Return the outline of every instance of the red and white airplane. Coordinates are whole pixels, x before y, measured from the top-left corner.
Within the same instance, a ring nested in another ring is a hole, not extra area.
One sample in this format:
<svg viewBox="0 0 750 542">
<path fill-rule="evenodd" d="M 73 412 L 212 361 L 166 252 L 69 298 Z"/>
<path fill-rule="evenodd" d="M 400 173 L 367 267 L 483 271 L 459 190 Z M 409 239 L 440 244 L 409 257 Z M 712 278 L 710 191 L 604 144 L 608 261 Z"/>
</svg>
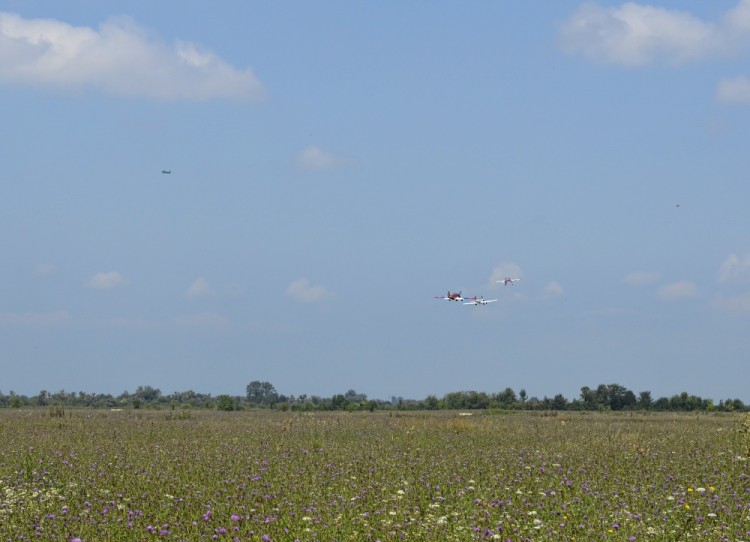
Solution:
<svg viewBox="0 0 750 542">
<path fill-rule="evenodd" d="M 522 280 L 519 278 L 508 278 L 506 277 L 505 279 L 496 281 L 498 283 L 503 283 L 504 286 L 507 286 L 508 284 L 512 285 L 513 283 Z"/>
<path fill-rule="evenodd" d="M 462 297 L 461 292 L 455 293 L 451 293 L 449 290 L 446 296 L 433 296 L 437 299 L 439 299 L 451 301 L 465 301 L 465 298 Z"/>
<path fill-rule="evenodd" d="M 486 300 L 482 297 L 478 298 L 475 296 L 476 297 L 468 298 L 467 301 L 469 302 L 465 302 L 464 305 L 486 305 L 489 303 L 494 302 L 499 300 L 496 299 Z"/>
</svg>

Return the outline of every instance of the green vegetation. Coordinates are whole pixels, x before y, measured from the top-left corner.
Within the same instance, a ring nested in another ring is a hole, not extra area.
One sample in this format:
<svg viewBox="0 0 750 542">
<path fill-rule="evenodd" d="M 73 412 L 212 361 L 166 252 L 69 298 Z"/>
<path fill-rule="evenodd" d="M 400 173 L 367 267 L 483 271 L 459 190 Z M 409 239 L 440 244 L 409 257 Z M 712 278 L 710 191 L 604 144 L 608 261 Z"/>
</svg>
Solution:
<svg viewBox="0 0 750 542">
<path fill-rule="evenodd" d="M 681 412 L 737 412 L 748 411 L 750 406 L 738 398 L 721 400 L 717 404 L 712 400 L 683 392 L 678 395 L 653 399 L 650 391 L 641 391 L 638 395 L 619 384 L 601 384 L 595 388 L 583 387 L 579 398 L 569 400 L 561 394 L 540 399 L 534 396 L 529 397 L 524 388 L 517 393 L 510 387 L 496 393 L 470 391 L 451 392 L 441 398 L 431 395 L 422 400 L 393 397 L 389 401 L 372 399 L 352 389 L 343 394 L 336 394 L 329 398 L 305 394 L 297 396 L 279 394 L 270 382 L 253 381 L 246 386 L 246 396 L 232 396 L 224 394 L 214 397 L 210 394 L 198 393 L 192 390 L 165 395 L 158 388 L 139 386 L 134 393 L 124 392 L 118 396 L 80 392 L 76 393 L 61 391 L 54 393 L 43 390 L 36 396 L 28 397 L 15 394 L 5 395 L 0 391 L 0 407 L 20 408 L 34 406 L 153 409 L 170 408 L 207 408 L 227 411 L 253 409 L 274 409 L 298 412 L 327 411 L 422 410 L 454 410 L 458 409 L 481 410 L 576 411 L 658 411 Z"/>
<path fill-rule="evenodd" d="M 511 415 L 461 412 L 299 413 L 264 410 L 226 413 L 214 410 L 153 411 L 135 410 L 110 411 L 90 410 L 4 409 L 0 417 L 0 540 L 128 541 L 137 540 L 317 541 L 474 540 L 533 541 L 750 540 L 749 418 L 739 414 L 563 413 L 516 412 Z"/>
</svg>

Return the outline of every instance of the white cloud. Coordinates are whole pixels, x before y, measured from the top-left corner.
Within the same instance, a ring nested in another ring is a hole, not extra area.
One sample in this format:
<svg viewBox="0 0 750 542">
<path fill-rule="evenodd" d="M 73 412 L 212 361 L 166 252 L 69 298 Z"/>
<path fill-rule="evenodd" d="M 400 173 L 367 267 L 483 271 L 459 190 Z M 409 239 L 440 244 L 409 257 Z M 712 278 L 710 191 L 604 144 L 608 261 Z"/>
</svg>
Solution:
<svg viewBox="0 0 750 542">
<path fill-rule="evenodd" d="M 188 315 L 180 315 L 173 318 L 173 323 L 181 326 L 202 327 L 210 327 L 212 328 L 225 327 L 230 324 L 230 320 L 226 317 L 222 315 L 208 312 L 209 313 L 204 313 Z"/>
<path fill-rule="evenodd" d="M 0 325 L 5 326 L 27 326 L 31 327 L 59 325 L 68 323 L 73 320 L 69 312 L 62 310 L 43 313 L 34 313 L 30 312 L 24 313 L 11 313 L 13 312 L 0 313 Z"/>
<path fill-rule="evenodd" d="M 656 272 L 634 272 L 627 275 L 623 278 L 623 283 L 633 286 L 643 286 L 652 284 L 658 281 L 660 274 Z"/>
<path fill-rule="evenodd" d="M 211 296 L 213 292 L 207 281 L 204 278 L 200 277 L 191 284 L 187 290 L 186 295 L 190 298 L 194 298 L 207 297 Z"/>
<path fill-rule="evenodd" d="M 326 151 L 315 145 L 311 145 L 300 151 L 296 157 L 296 164 L 299 169 L 307 171 L 319 171 L 332 169 L 343 166 L 354 165 L 355 161 L 349 158 L 338 156 Z"/>
<path fill-rule="evenodd" d="M 730 282 L 745 281 L 750 280 L 750 254 L 746 254 L 741 257 L 736 254 L 732 253 L 721 264 L 717 277 L 717 281 L 721 283 Z"/>
<path fill-rule="evenodd" d="M 297 301 L 306 303 L 318 301 L 326 297 L 328 294 L 326 287 L 322 285 L 311 285 L 308 279 L 302 278 L 291 283 L 286 290 L 286 294 L 293 299 Z"/>
<path fill-rule="evenodd" d="M 0 82 L 44 87 L 67 88 L 93 87 L 115 95 L 138 96 L 167 100 L 203 100 L 218 99 L 251 100 L 262 98 L 264 91 L 263 86 L 250 69 L 236 69 L 213 53 L 193 43 L 178 41 L 172 46 L 160 42 L 129 19 L 124 17 L 107 20 L 96 29 L 75 26 L 53 19 L 25 19 L 15 14 L 0 11 Z"/>
<path fill-rule="evenodd" d="M 613 7 L 602 7 L 593 3 L 582 4 L 562 27 L 561 32 L 563 48 L 572 53 L 580 53 L 592 60 L 627 66 L 639 66 L 659 61 L 677 64 L 713 57 L 733 54 L 747 45 L 750 28 L 750 0 L 741 0 L 736 7 L 729 11 L 717 22 L 708 22 L 686 12 L 630 2 Z"/>
<path fill-rule="evenodd" d="M 697 287 L 691 282 L 684 280 L 663 286 L 658 292 L 657 295 L 659 299 L 668 300 L 673 300 L 693 298 L 697 296 Z"/>
<path fill-rule="evenodd" d="M 735 78 L 726 78 L 722 79 L 717 83 L 716 92 L 716 101 L 727 104 L 750 104 L 750 80 L 744 76 L 740 76 Z"/>
<path fill-rule="evenodd" d="M 738 296 L 732 297 L 725 297 L 719 296 L 715 297 L 712 304 L 715 309 L 724 312 L 735 315 L 746 316 L 750 316 L 750 292 L 748 292 Z"/>
<path fill-rule="evenodd" d="M 544 289 L 544 293 L 549 296 L 564 296 L 565 292 L 564 288 L 556 281 L 552 281 L 548 282 Z"/>
<path fill-rule="evenodd" d="M 494 288 L 499 286 L 497 281 L 501 281 L 507 278 L 522 278 L 523 274 L 520 266 L 512 262 L 506 262 L 494 267 L 488 281 L 488 287 Z"/>
<path fill-rule="evenodd" d="M 91 288 L 100 289 L 107 289 L 116 287 L 122 285 L 125 281 L 119 272 L 113 271 L 114 272 L 102 273 L 98 273 L 91 278 L 88 284 Z"/>
</svg>

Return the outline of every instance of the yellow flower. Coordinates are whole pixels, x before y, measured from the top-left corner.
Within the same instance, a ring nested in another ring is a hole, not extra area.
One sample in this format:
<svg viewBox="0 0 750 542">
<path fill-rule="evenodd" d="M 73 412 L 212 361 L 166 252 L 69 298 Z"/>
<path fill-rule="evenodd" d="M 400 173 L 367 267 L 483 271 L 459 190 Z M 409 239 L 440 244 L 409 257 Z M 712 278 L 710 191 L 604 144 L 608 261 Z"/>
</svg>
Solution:
<svg viewBox="0 0 750 542">
<path fill-rule="evenodd" d="M 685 509 L 689 509 L 690 507 L 690 505 L 688 504 L 686 504 L 684 505 Z"/>
<path fill-rule="evenodd" d="M 693 488 L 692 487 L 688 487 L 687 490 L 688 492 L 692 492 L 693 490 Z"/>
</svg>

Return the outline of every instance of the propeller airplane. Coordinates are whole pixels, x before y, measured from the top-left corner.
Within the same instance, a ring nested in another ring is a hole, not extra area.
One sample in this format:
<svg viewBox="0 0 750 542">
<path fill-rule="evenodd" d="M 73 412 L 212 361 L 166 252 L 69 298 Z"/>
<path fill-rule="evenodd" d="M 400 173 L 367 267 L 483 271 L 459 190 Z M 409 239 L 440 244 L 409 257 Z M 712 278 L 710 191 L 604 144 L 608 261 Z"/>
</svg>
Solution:
<svg viewBox="0 0 750 542">
<path fill-rule="evenodd" d="M 446 296 L 434 296 L 435 299 L 440 299 L 450 301 L 465 301 L 465 298 L 462 297 L 461 292 L 455 293 L 451 293 L 450 290 L 449 290 Z"/>
<path fill-rule="evenodd" d="M 482 297 L 478 298 L 475 296 L 476 297 L 468 298 L 467 301 L 469 302 L 465 302 L 464 305 L 486 305 L 489 303 L 499 301 L 496 299 L 486 300 Z"/>
<path fill-rule="evenodd" d="M 505 279 L 495 281 L 498 283 L 503 283 L 504 286 L 511 285 L 513 285 L 513 283 L 522 280 L 519 278 L 508 278 L 506 277 Z"/>
</svg>

